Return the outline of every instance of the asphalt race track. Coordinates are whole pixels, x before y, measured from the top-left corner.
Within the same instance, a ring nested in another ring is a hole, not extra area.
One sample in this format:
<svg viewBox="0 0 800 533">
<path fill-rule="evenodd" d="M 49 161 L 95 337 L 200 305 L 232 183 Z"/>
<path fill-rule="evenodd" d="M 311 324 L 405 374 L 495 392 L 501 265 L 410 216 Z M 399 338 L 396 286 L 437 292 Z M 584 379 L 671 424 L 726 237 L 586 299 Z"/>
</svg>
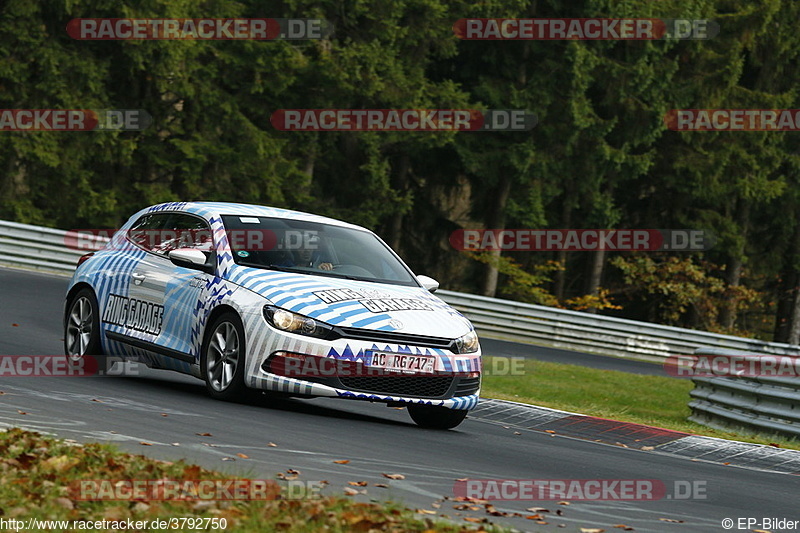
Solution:
<svg viewBox="0 0 800 533">
<path fill-rule="evenodd" d="M 396 500 L 413 509 L 430 509 L 469 526 L 463 516 L 487 517 L 495 524 L 512 526 L 523 531 L 578 531 L 582 527 L 619 531 L 613 527 L 622 523 L 640 532 L 721 532 L 723 518 L 771 517 L 800 520 L 796 499 L 800 488 L 800 477 L 699 462 L 657 453 L 634 450 L 501 425 L 472 417 L 452 431 L 423 430 L 413 425 L 405 410 L 342 400 L 259 400 L 243 405 L 210 400 L 201 381 L 180 374 L 134 366 L 139 375 L 120 377 L 0 377 L 0 427 L 20 426 L 82 441 L 114 442 L 125 450 L 167 460 L 184 459 L 224 472 L 268 479 L 290 468 L 300 470 L 300 480 L 329 482 L 323 493 L 341 493 L 349 481 L 367 481 L 366 493 L 355 497 L 364 500 Z M 660 480 L 671 494 L 674 487 L 694 483 L 706 492 L 684 500 L 675 495 L 655 501 L 573 501 L 567 506 L 554 501 L 493 501 L 498 512 L 525 512 L 526 507 L 546 507 L 545 526 L 520 517 L 489 516 L 485 511 L 455 511 L 452 486 L 458 478 L 482 479 L 601 480 Z M 61 317 L 67 278 L 0 269 L 0 355 L 53 355 L 62 353 Z M 660 373 L 658 365 L 488 341 L 483 350 L 494 355 L 522 355 L 551 360 L 561 354 L 565 361 L 643 373 Z M 388 480 L 383 474 L 404 474 L 404 480 Z M 385 482 L 387 489 L 373 486 Z"/>
</svg>

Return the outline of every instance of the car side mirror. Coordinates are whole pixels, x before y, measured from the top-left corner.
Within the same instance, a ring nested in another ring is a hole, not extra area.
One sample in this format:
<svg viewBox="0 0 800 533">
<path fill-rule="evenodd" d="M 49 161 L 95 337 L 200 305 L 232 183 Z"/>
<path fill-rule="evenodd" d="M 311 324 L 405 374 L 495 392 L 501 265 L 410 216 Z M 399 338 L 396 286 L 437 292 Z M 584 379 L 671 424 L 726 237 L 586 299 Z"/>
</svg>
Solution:
<svg viewBox="0 0 800 533">
<path fill-rule="evenodd" d="M 427 290 L 432 293 L 436 291 L 439 287 L 439 282 L 433 278 L 423 275 L 418 275 L 417 279 L 423 287 Z"/>
<path fill-rule="evenodd" d="M 169 252 L 168 256 L 171 262 L 177 266 L 198 270 L 209 274 L 213 273 L 214 269 L 213 265 L 209 264 L 205 253 L 200 250 L 191 248 L 181 248 Z"/>
</svg>

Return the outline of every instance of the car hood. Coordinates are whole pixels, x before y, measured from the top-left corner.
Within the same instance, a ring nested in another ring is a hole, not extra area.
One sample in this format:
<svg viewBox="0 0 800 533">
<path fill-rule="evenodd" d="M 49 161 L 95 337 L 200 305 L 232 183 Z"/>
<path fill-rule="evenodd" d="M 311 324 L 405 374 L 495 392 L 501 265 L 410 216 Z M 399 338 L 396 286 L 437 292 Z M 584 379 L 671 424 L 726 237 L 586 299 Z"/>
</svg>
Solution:
<svg viewBox="0 0 800 533">
<path fill-rule="evenodd" d="M 345 279 L 327 276 L 307 275 L 244 267 L 237 265 L 228 275 L 230 281 L 259 294 L 277 306 L 337 326 L 454 339 L 468 333 L 472 328 L 469 322 L 463 315 L 423 288 L 394 285 Z"/>
</svg>

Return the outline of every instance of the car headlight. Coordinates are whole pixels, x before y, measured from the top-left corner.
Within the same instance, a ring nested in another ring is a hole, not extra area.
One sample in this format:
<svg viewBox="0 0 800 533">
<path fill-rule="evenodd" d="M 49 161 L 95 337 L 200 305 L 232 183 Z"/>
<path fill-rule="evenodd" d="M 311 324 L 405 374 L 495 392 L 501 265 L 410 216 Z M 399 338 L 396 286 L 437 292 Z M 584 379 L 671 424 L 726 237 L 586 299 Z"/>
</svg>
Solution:
<svg viewBox="0 0 800 533">
<path fill-rule="evenodd" d="M 455 340 L 455 346 L 458 353 L 473 353 L 479 350 L 479 342 L 478 337 L 475 331 L 471 330 L 469 333 Z"/>
<path fill-rule="evenodd" d="M 291 312 L 279 307 L 266 304 L 263 308 L 263 314 L 268 323 L 277 329 L 288 332 L 308 336 L 320 338 L 326 338 L 332 331 L 331 326 L 323 322 L 317 321 L 312 318 Z"/>
</svg>

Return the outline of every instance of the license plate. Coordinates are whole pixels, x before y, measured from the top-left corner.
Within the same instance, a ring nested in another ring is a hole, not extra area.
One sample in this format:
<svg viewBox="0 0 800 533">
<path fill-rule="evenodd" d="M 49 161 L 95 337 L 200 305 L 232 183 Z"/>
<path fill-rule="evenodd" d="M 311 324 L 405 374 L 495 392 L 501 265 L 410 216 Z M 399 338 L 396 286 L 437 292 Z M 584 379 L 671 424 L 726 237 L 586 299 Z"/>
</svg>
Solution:
<svg viewBox="0 0 800 533">
<path fill-rule="evenodd" d="M 425 356 L 383 352 L 373 352 L 369 355 L 368 364 L 369 368 L 380 368 L 385 370 L 402 372 L 417 373 L 434 373 L 434 368 L 435 358 L 430 356 Z"/>
</svg>

